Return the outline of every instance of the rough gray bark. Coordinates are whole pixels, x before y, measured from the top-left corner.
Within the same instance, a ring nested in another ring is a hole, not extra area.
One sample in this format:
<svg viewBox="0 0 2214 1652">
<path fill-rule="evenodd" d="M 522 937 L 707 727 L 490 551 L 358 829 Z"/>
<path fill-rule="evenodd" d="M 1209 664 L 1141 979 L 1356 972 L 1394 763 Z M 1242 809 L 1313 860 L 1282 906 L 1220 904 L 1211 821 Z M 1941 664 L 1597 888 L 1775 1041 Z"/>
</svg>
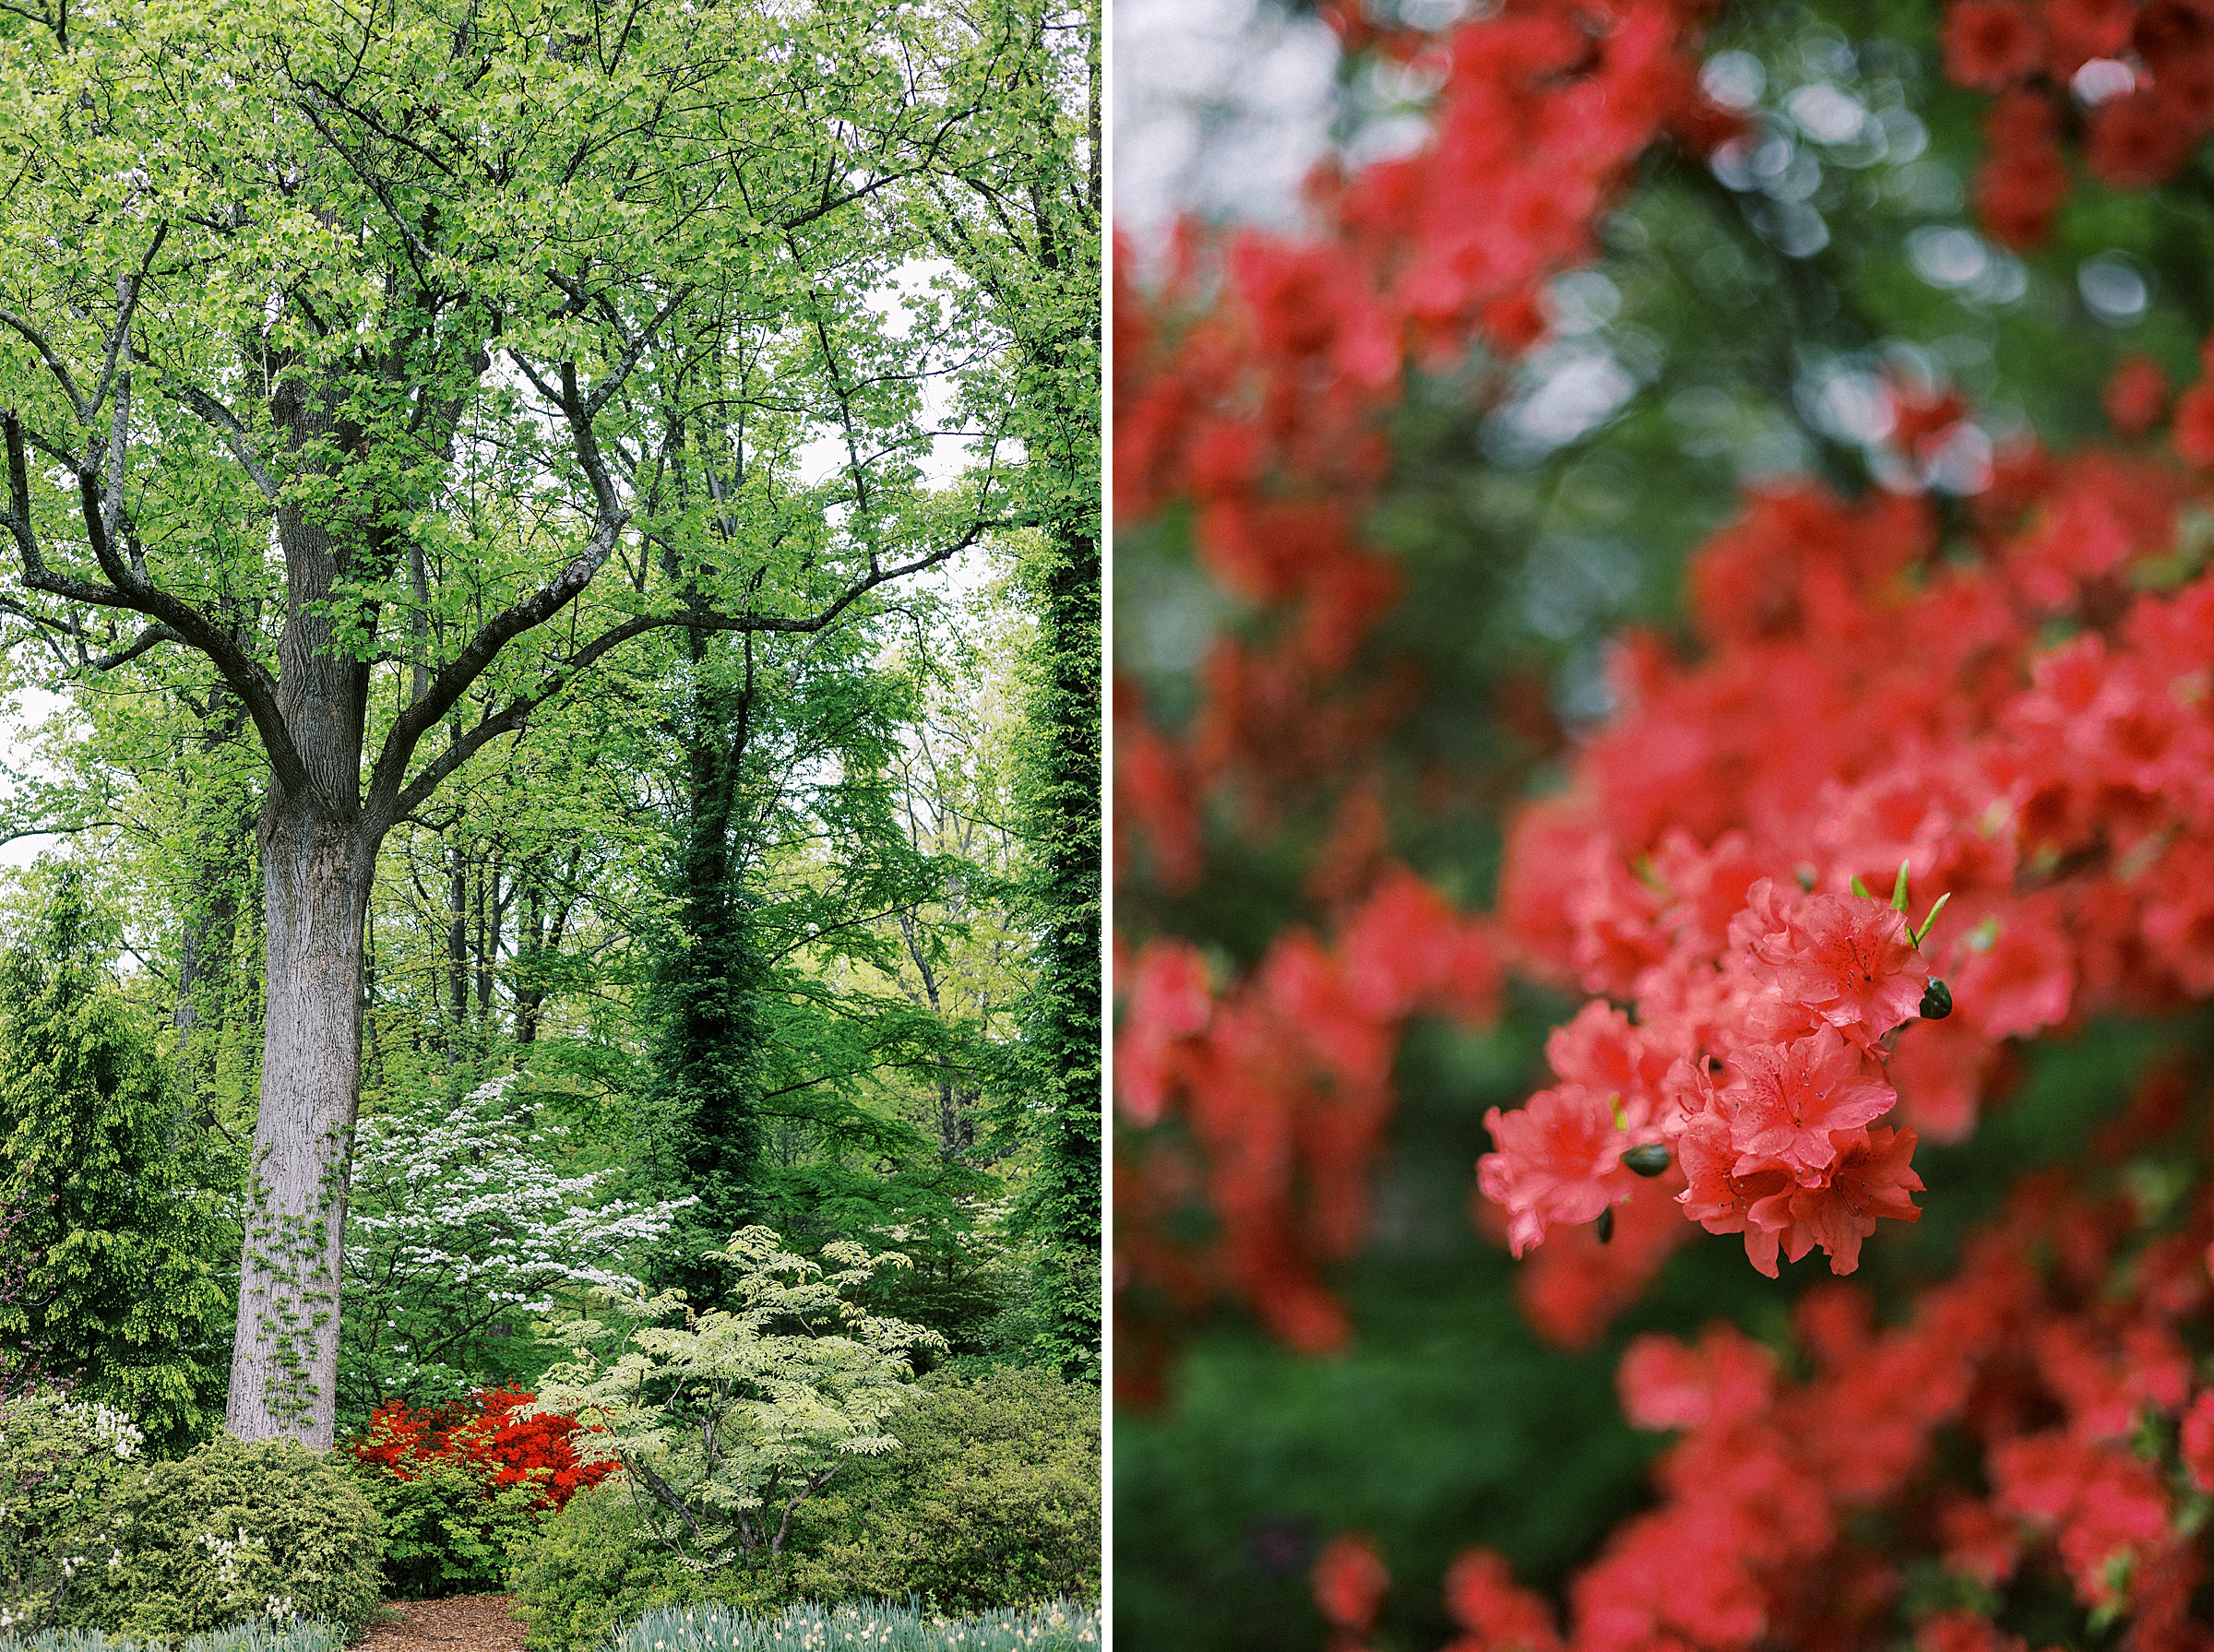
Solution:
<svg viewBox="0 0 2214 1652">
<path fill-rule="evenodd" d="M 361 948 L 375 850 L 360 831 L 322 822 L 295 808 L 265 820 L 261 856 L 267 898 L 268 1017 L 260 1099 L 249 1182 L 238 1321 L 226 1412 L 226 1428 L 243 1440 L 292 1434 L 317 1451 L 328 1449 L 334 1435 L 340 1279 L 351 1137 L 358 1103 L 363 1023 Z"/>
</svg>

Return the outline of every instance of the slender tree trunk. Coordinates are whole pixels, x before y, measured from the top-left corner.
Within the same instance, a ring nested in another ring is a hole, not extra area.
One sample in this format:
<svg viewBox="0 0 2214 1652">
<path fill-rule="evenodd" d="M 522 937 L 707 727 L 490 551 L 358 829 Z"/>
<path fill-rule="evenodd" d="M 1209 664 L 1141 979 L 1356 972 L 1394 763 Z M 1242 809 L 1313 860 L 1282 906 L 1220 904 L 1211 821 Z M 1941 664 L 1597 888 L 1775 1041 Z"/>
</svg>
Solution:
<svg viewBox="0 0 2214 1652">
<path fill-rule="evenodd" d="M 447 981 L 451 1022 L 447 1055 L 449 1066 L 460 1062 L 469 1014 L 468 901 L 468 870 L 462 845 L 458 834 L 449 846 L 449 898 L 447 937 Z"/>
<path fill-rule="evenodd" d="M 241 916 L 241 891 L 253 853 L 256 805 L 232 789 L 196 779 L 185 804 L 188 830 L 187 862 L 193 870 L 181 926 L 173 1026 L 179 1035 L 174 1063 L 184 1082 L 190 1109 L 199 1113 L 203 1125 L 213 1123 L 213 1082 L 235 987 L 235 957 Z M 210 691 L 196 738 L 203 756 L 211 759 L 247 737 L 247 721 L 243 705 L 219 686 Z"/>
<path fill-rule="evenodd" d="M 244 1440 L 292 1434 L 320 1452 L 333 1444 L 343 1240 L 362 1049 L 362 951 L 375 845 L 358 828 L 317 820 L 304 808 L 280 813 L 265 826 L 261 855 L 267 902 L 268 1015 L 242 1272 L 238 1333 L 231 1373 L 226 1426 Z"/>
</svg>

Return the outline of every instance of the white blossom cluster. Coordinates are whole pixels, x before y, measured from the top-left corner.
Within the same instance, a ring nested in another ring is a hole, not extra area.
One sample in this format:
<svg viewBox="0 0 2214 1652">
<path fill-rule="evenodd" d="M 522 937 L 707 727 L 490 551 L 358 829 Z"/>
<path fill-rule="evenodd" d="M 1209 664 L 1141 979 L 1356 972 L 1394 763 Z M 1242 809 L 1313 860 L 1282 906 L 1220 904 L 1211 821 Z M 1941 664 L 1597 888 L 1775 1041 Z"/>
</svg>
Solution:
<svg viewBox="0 0 2214 1652">
<path fill-rule="evenodd" d="M 128 1461 L 137 1456 L 144 1440 L 143 1432 L 127 1413 L 99 1402 L 65 1402 L 57 1408 L 62 1420 L 87 1433 L 90 1449 L 111 1454 L 119 1461 Z"/>
<path fill-rule="evenodd" d="M 525 1317 L 551 1313 L 556 1299 L 625 1285 L 626 1263 L 637 1250 L 665 1236 L 690 1198 L 649 1204 L 611 1196 L 613 1171 L 563 1172 L 565 1129 L 559 1125 L 523 1126 L 504 1100 L 517 1076 L 507 1075 L 479 1087 L 443 1117 L 424 1113 L 364 1119 L 357 1140 L 346 1257 L 348 1316 L 378 1344 L 387 1331 L 401 1339 L 382 1347 L 388 1355 L 410 1353 L 409 1326 L 451 1325 L 457 1306 L 482 1314 L 501 1309 Z"/>
</svg>

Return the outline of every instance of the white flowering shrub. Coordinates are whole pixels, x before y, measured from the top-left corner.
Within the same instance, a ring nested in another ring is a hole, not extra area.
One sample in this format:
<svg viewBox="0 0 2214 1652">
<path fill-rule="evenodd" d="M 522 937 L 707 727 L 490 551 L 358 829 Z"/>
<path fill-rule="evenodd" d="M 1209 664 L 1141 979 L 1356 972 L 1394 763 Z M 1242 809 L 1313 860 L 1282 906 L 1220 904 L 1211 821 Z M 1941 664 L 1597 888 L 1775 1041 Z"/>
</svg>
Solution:
<svg viewBox="0 0 2214 1652">
<path fill-rule="evenodd" d="M 853 1460 L 899 1450 L 889 1424 L 912 1390 L 912 1354 L 946 1346 L 935 1331 L 868 1312 L 854 1300 L 881 1270 L 908 1266 L 906 1257 L 840 1242 L 826 1246 L 820 1263 L 786 1251 L 776 1232 L 753 1226 L 711 1256 L 731 1266 L 730 1306 L 697 1313 L 675 1291 L 646 1299 L 622 1282 L 603 1289 L 606 1313 L 560 1328 L 572 1358 L 546 1372 L 539 1390 L 538 1408 L 575 1415 L 586 1427 L 571 1439 L 580 1459 L 619 1461 L 646 1536 L 696 1568 L 713 1569 L 742 1556 L 780 1557 L 798 1507 Z"/>
<path fill-rule="evenodd" d="M 647 1204 L 613 1196 L 612 1173 L 565 1170 L 565 1129 L 536 1123 L 508 1095 L 517 1079 L 510 1074 L 483 1084 L 453 1107 L 366 1118 L 358 1130 L 346 1250 L 345 1318 L 340 1373 L 342 1412 L 358 1422 L 378 1403 L 395 1398 L 420 1405 L 451 1400 L 531 1354 L 532 1322 L 592 1292 L 626 1285 L 625 1265 L 667 1234 L 690 1199 Z"/>
<path fill-rule="evenodd" d="M 0 1634 L 30 1634 L 67 1622 L 71 1600 L 84 1596 L 91 1574 L 107 1568 L 114 1555 L 111 1536 L 116 1500 L 140 1475 L 143 1434 L 130 1417 L 103 1404 L 75 1401 L 54 1389 L 42 1387 L 0 1404 Z"/>
</svg>

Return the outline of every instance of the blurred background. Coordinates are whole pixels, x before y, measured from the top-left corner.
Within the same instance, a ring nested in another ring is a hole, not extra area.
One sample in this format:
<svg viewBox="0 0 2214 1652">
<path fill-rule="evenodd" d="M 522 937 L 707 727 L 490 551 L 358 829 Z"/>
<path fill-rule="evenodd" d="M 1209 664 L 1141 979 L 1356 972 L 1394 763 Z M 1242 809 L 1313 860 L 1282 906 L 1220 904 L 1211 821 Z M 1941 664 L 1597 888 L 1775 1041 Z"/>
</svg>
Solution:
<svg viewBox="0 0 2214 1652">
<path fill-rule="evenodd" d="M 1994 238 L 1971 205 L 1992 100 L 1944 78 L 1938 5 L 1733 5 L 1707 14 L 1700 85 L 1743 125 L 1706 158 L 1656 146 L 1604 222 L 1595 261 L 1549 284 L 1542 341 L 1511 362 L 1476 350 L 1423 363 L 1389 421 L 1389 466 L 1358 529 L 1404 579 L 1375 640 L 1414 681 L 1384 762 L 1419 810 L 1387 802 L 1397 851 L 1467 909 L 1491 905 L 1505 810 L 1559 783 L 1564 753 L 1610 709 L 1609 639 L 1632 624 L 1682 638 L 1684 555 L 1735 511 L 1743 490 L 1792 478 L 1925 493 L 1942 514 L 1965 511 L 2032 434 L 2052 450 L 2113 437 L 2101 389 L 2133 355 L 2186 384 L 2214 313 L 2213 177 L 2201 155 L 2159 189 L 2116 189 L 2085 178 L 2040 245 L 2016 252 Z M 1117 1642 L 1135 1649 L 1323 1647 L 1307 1574 L 1322 1543 L 1342 1530 L 1367 1533 L 1394 1575 L 1377 1644 L 1427 1648 L 1451 1636 L 1435 1583 L 1456 1553 L 1476 1542 L 1502 1550 L 1524 1579 L 1554 1588 L 1613 1525 L 1648 1502 L 1646 1466 L 1664 1443 L 1621 1421 L 1613 1372 L 1629 1336 L 1729 1316 L 1756 1333 L 1780 1325 L 1808 1271 L 1760 1279 L 1730 1239 L 1692 1244 L 1594 1347 L 1565 1351 L 1536 1337 L 1513 1300 L 1514 1264 L 1470 1217 L 1485 1109 L 1515 1106 L 1543 1080 L 1543 1036 L 1576 1003 L 1517 982 L 1495 1032 L 1418 1022 L 1397 1054 L 1395 1111 L 1363 1245 L 1328 1276 L 1353 1328 L 1339 1352 L 1299 1354 L 1227 1301 L 1204 1308 L 1135 1290 L 1119 1311 L 1161 1363 L 1120 1406 L 1115 1435 Z M 1240 225 L 1297 234 L 1303 177 L 1326 158 L 1351 170 L 1422 144 L 1434 77 L 1360 38 L 1369 28 L 1444 30 L 1470 10 L 1455 0 L 1376 0 L 1323 16 L 1273 0 L 1121 0 L 1114 17 L 1118 257 L 1149 327 L 1204 301 Z M 1875 1249 L 1863 1275 L 1882 1292 L 1945 1271 L 1962 1235 L 2028 1167 L 2069 1159 L 2149 1061 L 2203 1028 L 2105 1024 L 2036 1051 L 1970 1147 L 1922 1152 L 1929 1218 Z M 1122 870 L 1116 923 L 1127 945 L 1165 934 L 1195 939 L 1221 978 L 1250 969 L 1280 925 L 1315 910 L 1306 873 L 1333 827 L 1321 802 L 1252 825 L 1204 817 L 1201 876 L 1169 878 L 1142 839 Z M 1267 622 L 1200 571 L 1185 510 L 1119 517 L 1114 573 L 1119 742 L 1128 754 L 1129 707 L 1177 739 L 1200 713 L 1210 649 Z M 2117 91 L 2089 63 L 2068 89 L 2081 113 Z M 1939 444 L 1913 422 L 1944 403 Z"/>
</svg>

